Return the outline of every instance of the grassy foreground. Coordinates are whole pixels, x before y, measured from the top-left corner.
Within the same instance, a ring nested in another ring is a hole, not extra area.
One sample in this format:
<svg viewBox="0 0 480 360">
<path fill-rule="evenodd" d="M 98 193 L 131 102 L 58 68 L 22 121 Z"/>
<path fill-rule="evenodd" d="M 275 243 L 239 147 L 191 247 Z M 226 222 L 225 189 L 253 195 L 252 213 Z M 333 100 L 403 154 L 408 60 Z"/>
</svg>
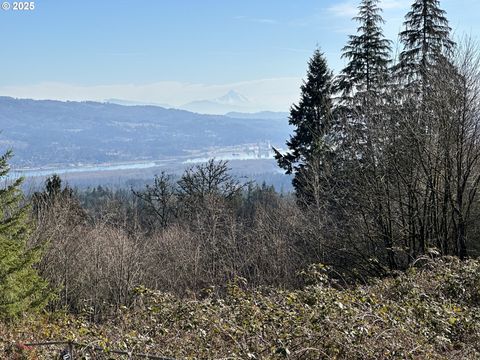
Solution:
<svg viewBox="0 0 480 360">
<path fill-rule="evenodd" d="M 245 290 L 241 280 L 230 286 L 227 295 L 222 298 L 208 296 L 201 300 L 186 300 L 167 294 L 138 289 L 134 308 L 124 310 L 113 319 L 100 324 L 92 324 L 82 318 L 57 313 L 24 318 L 14 324 L 0 324 L 0 354 L 2 359 L 51 359 L 55 357 L 47 350 L 29 349 L 19 345 L 31 341 L 68 339 L 112 349 L 125 349 L 173 357 L 179 359 L 457 359 L 480 359 L 480 261 L 472 260 L 461 262 L 453 257 L 432 262 L 428 261 L 420 268 L 413 268 L 405 274 L 352 289 L 342 289 L 331 285 L 321 265 L 308 272 L 313 284 L 302 290 L 290 291 L 271 289 L 253 291 Z M 96 355 L 98 359 L 116 358 L 108 355 Z"/>
</svg>

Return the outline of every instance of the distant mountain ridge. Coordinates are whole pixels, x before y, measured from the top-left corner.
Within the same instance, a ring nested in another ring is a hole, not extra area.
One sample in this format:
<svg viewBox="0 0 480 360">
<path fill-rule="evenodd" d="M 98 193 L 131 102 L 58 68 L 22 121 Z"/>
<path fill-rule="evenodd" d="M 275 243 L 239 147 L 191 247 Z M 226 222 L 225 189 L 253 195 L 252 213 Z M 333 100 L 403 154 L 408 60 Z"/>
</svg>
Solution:
<svg viewBox="0 0 480 360">
<path fill-rule="evenodd" d="M 129 100 L 110 98 L 111 99 L 107 99 L 103 102 L 114 104 L 126 106 L 156 106 L 165 108 L 169 109 L 170 108 L 174 108 L 174 107 L 167 104 L 155 103 L 149 102 L 145 102 Z"/>
<path fill-rule="evenodd" d="M 0 151 L 13 147 L 15 155 L 13 162 L 16 166 L 34 167 L 47 165 L 115 162 L 184 157 L 209 149 L 244 144 L 267 143 L 277 146 L 282 146 L 289 135 L 291 129 L 286 121 L 279 121 L 272 119 L 239 119 L 233 117 L 197 114 L 183 110 L 167 109 L 156 106 L 126 106 L 109 103 L 16 99 L 8 97 L 0 97 Z"/>
<path fill-rule="evenodd" d="M 175 109 L 184 110 L 197 113 L 209 115 L 225 115 L 229 117 L 244 119 L 278 119 L 280 120 L 287 119 L 289 114 L 285 112 L 265 111 L 252 111 L 256 106 L 248 98 L 236 91 L 231 90 L 224 95 L 211 100 L 203 100 L 193 101 L 180 106 L 174 106 L 167 104 L 112 98 L 103 101 L 106 103 L 128 106 L 156 106 L 168 109 Z"/>
</svg>

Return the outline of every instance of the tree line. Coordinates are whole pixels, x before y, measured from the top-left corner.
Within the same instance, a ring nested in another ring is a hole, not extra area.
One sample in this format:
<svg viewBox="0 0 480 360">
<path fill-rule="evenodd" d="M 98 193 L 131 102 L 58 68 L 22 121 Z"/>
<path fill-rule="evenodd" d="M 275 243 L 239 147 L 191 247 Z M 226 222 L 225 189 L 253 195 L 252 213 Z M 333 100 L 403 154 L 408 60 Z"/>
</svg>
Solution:
<svg viewBox="0 0 480 360">
<path fill-rule="evenodd" d="M 301 88 L 301 100 L 291 108 L 290 122 L 295 128 L 294 135 L 287 141 L 288 151 L 284 153 L 276 152 L 276 160 L 286 172 L 294 175 L 294 185 L 299 203 L 308 211 L 317 212 L 324 215 L 326 241 L 343 250 L 346 262 L 368 259 L 372 268 L 403 269 L 424 254 L 455 255 L 464 260 L 479 242 L 475 219 L 478 209 L 477 190 L 480 179 L 479 164 L 479 54 L 473 43 L 468 39 L 457 45 L 451 38 L 446 14 L 438 0 L 416 0 L 404 19 L 405 30 L 398 35 L 403 49 L 396 60 L 391 57 L 391 42 L 383 36 L 381 11 L 378 0 L 362 0 L 355 19 L 359 24 L 356 35 L 351 35 L 342 55 L 349 62 L 336 78 L 329 69 L 324 55 L 317 49 L 309 63 L 307 76 Z"/>
</svg>

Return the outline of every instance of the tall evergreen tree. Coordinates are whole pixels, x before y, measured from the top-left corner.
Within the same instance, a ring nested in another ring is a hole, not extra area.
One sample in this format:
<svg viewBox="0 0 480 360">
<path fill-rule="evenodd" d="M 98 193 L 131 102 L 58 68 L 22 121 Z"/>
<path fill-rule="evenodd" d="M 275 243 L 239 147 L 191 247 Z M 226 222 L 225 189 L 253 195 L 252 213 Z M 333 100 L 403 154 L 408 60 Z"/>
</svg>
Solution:
<svg viewBox="0 0 480 360">
<path fill-rule="evenodd" d="M 29 310 L 43 306 L 46 300 L 46 284 L 38 275 L 33 266 L 39 259 L 39 248 L 28 249 L 26 243 L 30 232 L 29 219 L 29 208 L 21 205 L 23 197 L 20 187 L 23 179 L 18 179 L 0 190 L 0 318 L 10 318 Z M 11 151 L 7 151 L 0 159 L 0 178 L 4 178 L 9 172 L 8 160 L 11 156 Z"/>
<path fill-rule="evenodd" d="M 445 11 L 441 9 L 439 0 L 415 0 L 405 18 L 405 30 L 400 33 L 400 39 L 403 44 L 404 48 L 400 55 L 399 62 L 396 68 L 401 71 L 401 74 L 409 83 L 415 80 L 423 77 L 424 71 L 428 70 L 430 66 L 436 63 L 439 57 L 443 55 L 445 51 L 451 50 L 455 44 L 450 38 L 450 33 L 451 29 L 448 24 Z"/>
<path fill-rule="evenodd" d="M 339 76 L 337 85 L 344 98 L 359 92 L 376 90 L 379 84 L 383 83 L 386 77 L 390 60 L 391 42 L 384 37 L 381 25 L 384 21 L 381 15 L 381 10 L 378 5 L 379 0 L 362 0 L 359 9 L 358 16 L 353 19 L 360 24 L 357 30 L 357 35 L 351 35 L 347 44 L 342 50 L 343 52 L 342 57 L 349 60 L 348 64 L 342 71 Z"/>
<path fill-rule="evenodd" d="M 308 196 L 308 191 L 305 182 L 314 160 L 319 161 L 321 167 L 326 163 L 329 154 L 333 151 L 334 139 L 333 132 L 335 128 L 332 113 L 333 108 L 332 97 L 332 87 L 333 75 L 329 69 L 324 55 L 317 48 L 308 64 L 307 76 L 301 87 L 301 97 L 299 103 L 292 106 L 290 112 L 289 123 L 295 127 L 293 136 L 287 141 L 288 151 L 283 154 L 275 149 L 275 157 L 280 167 L 284 169 L 287 174 L 295 174 L 293 184 L 298 196 L 303 197 Z"/>
</svg>

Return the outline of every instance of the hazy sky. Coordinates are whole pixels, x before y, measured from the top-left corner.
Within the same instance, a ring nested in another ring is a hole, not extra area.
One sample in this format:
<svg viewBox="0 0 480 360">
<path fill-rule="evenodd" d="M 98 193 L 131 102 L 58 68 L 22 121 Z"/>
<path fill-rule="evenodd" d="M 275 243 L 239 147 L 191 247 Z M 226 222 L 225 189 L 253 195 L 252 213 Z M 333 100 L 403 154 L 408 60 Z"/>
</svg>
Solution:
<svg viewBox="0 0 480 360">
<path fill-rule="evenodd" d="M 300 82 L 306 71 L 306 62 L 318 44 L 326 54 L 331 67 L 337 72 L 341 67 L 340 52 L 348 36 L 357 26 L 350 20 L 356 11 L 357 1 L 309 0 L 84 0 L 37 0 L 33 11 L 0 10 L 1 61 L 0 94 L 18 97 L 82 100 L 101 100 L 113 98 L 178 105 L 194 100 L 215 98 L 233 89 L 246 96 L 260 108 L 286 111 L 291 103 L 297 99 Z M 480 0 L 441 0 L 442 7 L 447 11 L 451 26 L 457 35 L 467 34 L 477 38 L 480 33 Z M 386 36 L 395 41 L 403 21 L 403 17 L 413 0 L 383 0 Z"/>
</svg>

